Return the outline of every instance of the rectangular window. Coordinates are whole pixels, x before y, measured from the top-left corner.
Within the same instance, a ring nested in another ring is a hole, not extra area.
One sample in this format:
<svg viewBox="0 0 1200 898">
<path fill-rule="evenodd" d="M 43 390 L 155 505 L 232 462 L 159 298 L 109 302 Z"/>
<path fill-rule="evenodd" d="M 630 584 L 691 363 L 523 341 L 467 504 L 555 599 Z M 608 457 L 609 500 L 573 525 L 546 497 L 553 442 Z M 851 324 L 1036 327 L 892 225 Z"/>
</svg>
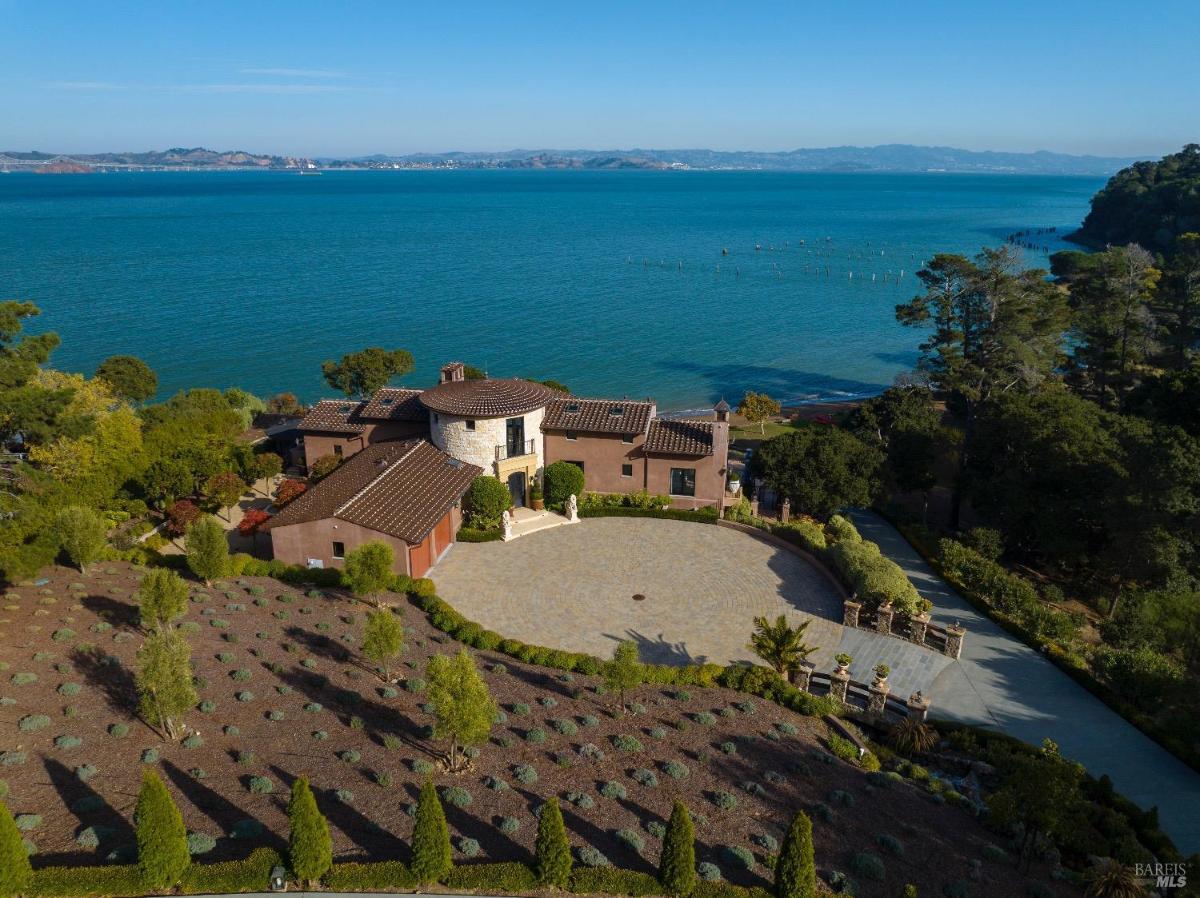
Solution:
<svg viewBox="0 0 1200 898">
<path fill-rule="evenodd" d="M 476 428 L 476 421 L 468 419 L 466 422 L 466 429 L 469 431 L 474 431 Z"/>
<path fill-rule="evenodd" d="M 671 468 L 670 473 L 670 495 L 685 496 L 695 496 L 695 468 Z"/>
<path fill-rule="evenodd" d="M 524 417 L 506 419 L 506 439 L 507 457 L 516 457 L 525 454 Z"/>
<path fill-rule="evenodd" d="M 621 477 L 633 477 L 633 464 L 622 464 L 621 471 Z"/>
<path fill-rule="evenodd" d="M 343 446 L 340 444 L 335 444 L 333 447 L 333 454 L 338 457 L 341 457 L 343 453 Z"/>
<path fill-rule="evenodd" d="M 333 544 L 332 557 L 335 559 L 344 559 L 345 555 L 345 547 L 343 542 L 334 541 Z"/>
<path fill-rule="evenodd" d="M 569 430 L 565 432 L 565 439 L 568 441 L 576 441 L 578 437 L 577 432 Z"/>
<path fill-rule="evenodd" d="M 582 471 L 584 471 L 584 463 L 581 461 L 569 461 L 568 463 L 576 466 Z"/>
<path fill-rule="evenodd" d="M 623 443 L 632 444 L 634 440 L 634 435 L 630 434 L 625 434 L 622 438 Z"/>
</svg>

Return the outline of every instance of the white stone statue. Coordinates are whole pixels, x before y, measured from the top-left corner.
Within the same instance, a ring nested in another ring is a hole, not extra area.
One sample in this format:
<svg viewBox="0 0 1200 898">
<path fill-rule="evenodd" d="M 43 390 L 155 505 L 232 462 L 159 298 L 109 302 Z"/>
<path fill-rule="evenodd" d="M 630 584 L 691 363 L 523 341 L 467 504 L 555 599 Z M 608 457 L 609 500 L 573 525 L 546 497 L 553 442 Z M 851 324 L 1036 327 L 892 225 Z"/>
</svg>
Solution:
<svg viewBox="0 0 1200 898">
<path fill-rule="evenodd" d="M 568 521 L 574 522 L 578 520 L 578 502 L 575 494 L 571 494 L 568 499 L 567 504 Z"/>
<path fill-rule="evenodd" d="M 503 540 L 507 541 L 512 537 L 512 516 L 507 509 L 502 512 L 502 520 Z"/>
</svg>

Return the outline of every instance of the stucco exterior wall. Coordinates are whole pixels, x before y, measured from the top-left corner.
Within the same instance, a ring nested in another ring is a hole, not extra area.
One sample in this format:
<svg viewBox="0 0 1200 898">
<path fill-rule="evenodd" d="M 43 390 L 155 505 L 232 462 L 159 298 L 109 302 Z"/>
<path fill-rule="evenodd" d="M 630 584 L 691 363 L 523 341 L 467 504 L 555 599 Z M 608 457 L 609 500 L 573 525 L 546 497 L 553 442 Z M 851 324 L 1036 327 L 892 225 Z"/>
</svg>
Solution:
<svg viewBox="0 0 1200 898">
<path fill-rule="evenodd" d="M 393 572 L 401 574 L 409 574 L 408 545 L 401 540 L 348 522 L 332 518 L 272 528 L 269 532 L 274 557 L 289 564 L 308 566 L 310 559 L 319 559 L 326 568 L 342 568 L 343 560 L 333 558 L 333 542 L 338 541 L 344 543 L 346 553 L 370 541 L 382 541 L 391 546 L 394 556 Z"/>
<path fill-rule="evenodd" d="M 497 475 L 496 447 L 506 445 L 506 418 L 479 418 L 471 419 L 431 412 L 430 429 L 431 440 L 437 448 L 462 461 L 477 465 L 493 476 Z M 535 460 L 532 468 L 540 475 L 544 457 L 544 446 L 541 425 L 545 410 L 540 408 L 523 415 L 525 440 L 533 440 Z M 467 420 L 475 420 L 475 430 L 467 430 Z"/>
<path fill-rule="evenodd" d="M 461 525 L 461 510 L 456 503 L 435 526 L 419 547 L 411 547 L 397 538 L 348 522 L 332 518 L 273 528 L 269 533 L 274 557 L 290 564 L 308 566 L 309 559 L 320 559 L 325 568 L 342 568 L 343 560 L 333 558 L 333 541 L 343 542 L 347 553 L 367 542 L 381 541 L 391 545 L 395 560 L 392 572 L 422 577 L 452 543 Z"/>
<path fill-rule="evenodd" d="M 562 431 L 552 431 L 544 435 L 545 465 L 560 461 L 583 462 L 586 490 L 610 493 L 629 493 L 645 488 L 645 459 L 641 448 L 645 438 L 643 434 L 635 435 L 632 443 L 625 443 L 619 434 L 600 434 L 579 432 L 576 439 L 570 441 Z M 632 464 L 632 476 L 624 477 L 621 473 L 623 464 Z"/>
<path fill-rule="evenodd" d="M 368 444 L 392 440 L 427 438 L 429 434 L 426 422 L 409 422 L 397 421 L 368 425 L 362 434 L 342 434 L 309 432 L 303 435 L 305 464 L 310 467 L 319 457 L 335 454 L 335 445 L 342 446 L 342 457 L 348 458 L 362 449 Z"/>
</svg>

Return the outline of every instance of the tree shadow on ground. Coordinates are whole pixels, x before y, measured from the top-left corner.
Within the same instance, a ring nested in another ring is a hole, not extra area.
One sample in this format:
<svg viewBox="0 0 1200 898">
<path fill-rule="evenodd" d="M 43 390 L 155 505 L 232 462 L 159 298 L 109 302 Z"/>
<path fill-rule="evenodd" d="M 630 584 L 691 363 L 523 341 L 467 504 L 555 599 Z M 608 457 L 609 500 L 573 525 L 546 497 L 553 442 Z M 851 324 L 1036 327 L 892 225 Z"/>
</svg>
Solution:
<svg viewBox="0 0 1200 898">
<path fill-rule="evenodd" d="M 120 663 L 119 659 L 96 647 L 86 649 L 76 649 L 71 652 L 70 659 L 77 672 L 90 684 L 99 688 L 110 706 L 124 712 L 131 713 L 136 709 L 138 700 L 134 676 L 130 670 Z"/>
<path fill-rule="evenodd" d="M 708 663 L 708 655 L 692 655 L 684 642 L 668 642 L 661 633 L 656 637 L 651 637 L 634 630 L 627 630 L 625 636 L 619 637 L 608 634 L 603 634 L 614 641 L 631 640 L 637 644 L 642 662 L 677 666 L 696 665 Z"/>
<path fill-rule="evenodd" d="M 222 835 L 227 836 L 236 824 L 244 820 L 251 820 L 261 825 L 261 821 L 244 808 L 230 801 L 169 761 L 162 761 L 162 767 L 167 776 L 191 804 L 207 816 L 221 831 Z M 230 844 L 241 841 L 233 838 L 219 839 L 217 852 L 224 856 L 241 856 L 245 851 L 234 850 Z M 281 851 L 285 850 L 285 840 L 283 836 L 264 829 L 264 836 L 260 837 L 271 847 Z"/>
<path fill-rule="evenodd" d="M 80 598 L 80 603 L 86 609 L 94 613 L 103 620 L 111 624 L 136 630 L 140 630 L 140 611 L 137 605 L 132 603 L 118 600 L 110 596 L 95 593 L 91 593 Z"/>
<path fill-rule="evenodd" d="M 72 770 L 57 760 L 43 757 L 43 763 L 53 788 L 63 803 L 80 822 L 74 833 L 76 835 L 86 827 L 93 826 L 104 833 L 98 851 L 101 859 L 111 850 L 134 844 L 134 830 L 127 817 L 91 786 L 78 778 Z M 97 862 L 97 854 L 82 849 L 73 852 L 39 853 L 38 858 L 43 865 L 83 865 Z M 88 807 L 80 807 L 82 801 Z"/>
</svg>

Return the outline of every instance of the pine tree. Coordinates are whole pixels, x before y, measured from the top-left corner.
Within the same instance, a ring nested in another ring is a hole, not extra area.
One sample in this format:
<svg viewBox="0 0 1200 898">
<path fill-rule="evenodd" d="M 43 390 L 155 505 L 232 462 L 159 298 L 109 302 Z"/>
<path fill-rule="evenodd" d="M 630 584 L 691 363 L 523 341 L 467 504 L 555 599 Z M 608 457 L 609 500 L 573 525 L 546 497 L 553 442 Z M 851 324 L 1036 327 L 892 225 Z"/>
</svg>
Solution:
<svg viewBox="0 0 1200 898">
<path fill-rule="evenodd" d="M 390 682 L 390 662 L 399 655 L 403 648 L 404 631 L 399 619 L 394 612 L 386 608 L 382 608 L 368 614 L 362 644 L 362 651 L 365 657 L 382 667 L 382 675 L 385 682 Z"/>
<path fill-rule="evenodd" d="M 566 889 L 571 872 L 572 864 L 569 843 L 557 797 L 550 797 L 542 807 L 540 814 L 535 846 L 536 870 L 539 884 Z"/>
<path fill-rule="evenodd" d="M 464 648 L 454 658 L 439 655 L 431 657 L 427 666 L 428 694 L 435 720 L 434 733 L 435 738 L 451 738 L 449 760 L 450 770 L 459 769 L 459 745 L 473 745 L 485 741 L 491 733 L 497 709 L 486 684 L 480 676 L 469 653 Z"/>
<path fill-rule="evenodd" d="M 198 702 L 198 697 L 193 683 L 190 662 L 190 646 L 180 632 L 152 633 L 137 653 L 136 687 L 139 697 L 139 712 L 145 721 L 157 726 L 166 738 L 173 739 L 177 737 L 177 726 L 183 714 Z"/>
<path fill-rule="evenodd" d="M 675 801 L 672 812 L 663 841 L 658 878 L 666 892 L 676 898 L 684 898 L 693 890 L 696 880 L 696 868 L 694 838 L 694 827 L 686 807 L 680 801 Z"/>
<path fill-rule="evenodd" d="M 156 629 L 163 632 L 174 620 L 186 614 L 188 598 L 188 588 L 186 583 L 175 571 L 165 568 L 152 568 L 143 577 L 139 585 L 138 594 L 140 622 L 143 629 Z"/>
<path fill-rule="evenodd" d="M 393 579 L 392 570 L 394 563 L 394 555 L 391 546 L 381 541 L 370 541 L 349 552 L 345 558 L 343 568 L 344 580 L 356 596 L 367 597 L 377 604 L 379 594 L 387 590 Z"/>
<path fill-rule="evenodd" d="M 186 829 L 180 813 L 163 782 L 154 771 L 145 770 L 134 813 L 139 872 L 143 885 L 148 889 L 159 891 L 174 887 L 190 863 Z"/>
<path fill-rule="evenodd" d="M 437 883 L 452 869 L 452 856 L 448 827 L 440 799 L 431 780 L 427 780 L 420 790 L 414 824 L 412 848 L 413 852 L 412 871 L 420 883 Z"/>
<path fill-rule="evenodd" d="M 309 883 L 317 882 L 332 866 L 332 842 L 327 820 L 319 811 L 307 778 L 301 775 L 293 784 L 288 809 L 290 827 L 289 842 L 289 854 L 292 872 L 299 880 Z"/>
<path fill-rule="evenodd" d="M 622 710 L 625 706 L 625 692 L 643 683 L 645 669 L 645 665 L 641 662 L 637 643 L 631 640 L 622 640 L 614 648 L 612 660 L 606 663 L 603 670 L 603 675 L 606 687 L 619 693 Z"/>
<path fill-rule="evenodd" d="M 192 523 L 187 531 L 186 538 L 187 563 L 190 570 L 205 582 L 206 586 L 210 586 L 212 581 L 225 575 L 228 569 L 229 560 L 228 543 L 225 531 L 215 519 L 207 515 Z"/>
<path fill-rule="evenodd" d="M 774 891 L 776 898 L 813 898 L 816 894 L 816 879 L 813 848 L 811 821 L 803 811 L 797 812 L 784 839 L 775 867 Z"/>
<path fill-rule="evenodd" d="M 60 547 L 69 560 L 78 566 L 81 573 L 86 573 L 86 566 L 99 558 L 106 544 L 108 522 L 94 509 L 84 506 L 68 506 L 60 510 L 54 518 L 54 529 L 58 536 Z"/>
<path fill-rule="evenodd" d="M 32 877 L 32 869 L 22 837 L 9 810 L 2 800 L 0 803 L 0 898 L 11 898 L 26 891 Z"/>
</svg>

